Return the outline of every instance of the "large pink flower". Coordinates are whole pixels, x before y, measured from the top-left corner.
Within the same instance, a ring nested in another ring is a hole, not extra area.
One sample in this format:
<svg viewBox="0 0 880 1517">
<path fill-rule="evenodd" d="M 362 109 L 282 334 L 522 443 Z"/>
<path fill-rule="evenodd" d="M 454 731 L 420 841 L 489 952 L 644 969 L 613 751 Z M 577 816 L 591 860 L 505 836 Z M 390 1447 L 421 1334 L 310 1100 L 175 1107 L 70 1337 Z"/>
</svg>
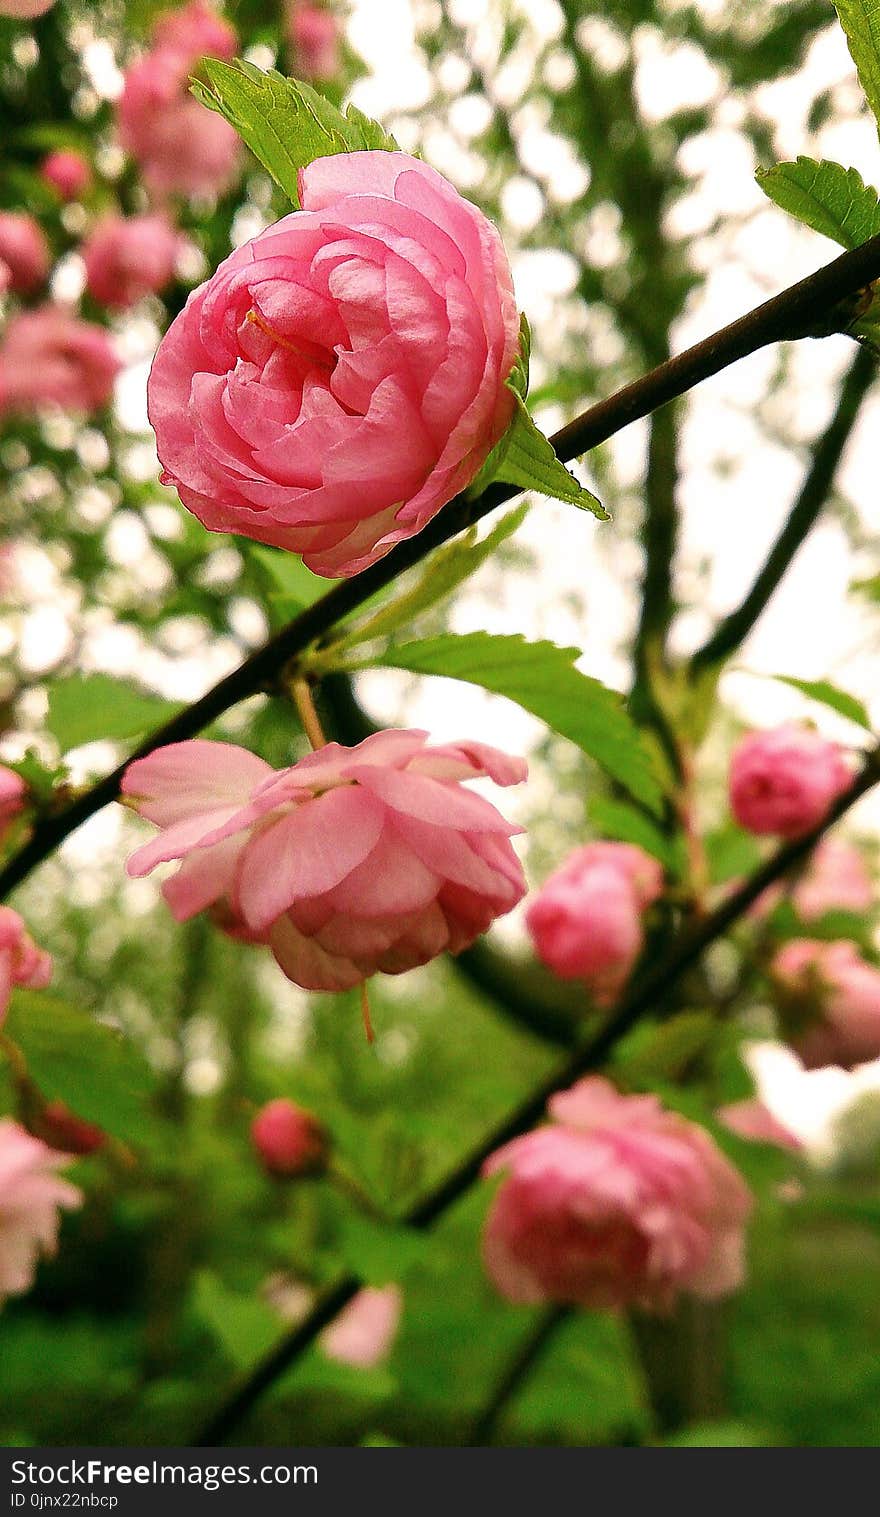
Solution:
<svg viewBox="0 0 880 1517">
<path fill-rule="evenodd" d="M 82 1197 L 78 1189 L 58 1176 L 55 1171 L 69 1161 L 67 1156 L 54 1151 L 10 1119 L 0 1120 L 0 1304 L 8 1296 L 26 1292 L 31 1286 L 40 1255 L 51 1255 L 56 1251 L 59 1227 L 58 1208 L 74 1208 L 80 1205 Z"/>
<path fill-rule="evenodd" d="M 201 105 L 190 92 L 190 79 L 205 54 L 228 61 L 236 54 L 237 34 L 209 5 L 195 2 L 162 18 L 154 30 L 152 49 L 128 68 L 118 108 L 118 125 L 121 142 L 137 161 L 145 183 L 156 195 L 214 195 L 226 190 L 236 174 L 241 147 L 237 133 L 222 117 Z"/>
<path fill-rule="evenodd" d="M 523 872 L 508 838 L 515 832 L 488 801 L 466 789 L 461 782 L 487 775 L 503 786 L 523 780 L 526 764 L 476 742 L 429 747 L 422 731 L 382 731 L 351 749 L 332 743 L 281 772 L 239 747 L 200 740 L 170 745 L 129 766 L 122 791 L 162 832 L 129 859 L 129 874 L 144 875 L 161 862 L 182 858 L 181 869 L 162 887 L 172 911 L 181 921 L 210 906 L 221 927 L 247 941 L 268 943 L 288 978 L 311 990 L 343 990 L 363 982 L 375 972 L 401 973 L 446 951 L 460 952 L 524 894 Z"/>
<path fill-rule="evenodd" d="M 106 405 L 112 396 L 114 382 L 121 365 L 109 334 L 103 327 L 83 321 L 54 305 L 47 305 L 35 310 L 18 312 L 8 323 L 0 347 L 0 416 L 7 412 L 30 414 L 49 404 L 54 404 L 78 413 L 88 414 Z"/>
<path fill-rule="evenodd" d="M 743 1276 L 743 1229 L 751 1207 L 750 1194 L 742 1178 L 703 1129 L 662 1108 L 654 1096 L 620 1096 L 606 1080 L 592 1076 L 549 1102 L 553 1123 L 512 1141 L 489 1158 L 483 1173 L 506 1175 L 487 1218 L 483 1247 L 484 1263 L 496 1287 L 510 1300 L 524 1303 L 551 1300 L 598 1308 L 636 1305 L 649 1310 L 667 1310 L 680 1290 L 710 1299 L 737 1289 Z"/>
<path fill-rule="evenodd" d="M 180 241 L 178 233 L 161 214 L 126 217 L 110 215 L 97 224 L 82 248 L 89 293 L 100 303 L 114 310 L 127 309 L 148 294 L 159 292 L 173 277 Z"/>
<path fill-rule="evenodd" d="M 848 1067 L 880 1057 L 880 970 L 865 960 L 854 943 L 847 940 L 829 941 L 792 939 L 776 953 L 770 970 L 780 998 L 780 1009 L 789 1033 L 788 1039 L 809 1069 L 836 1063 Z"/>
<path fill-rule="evenodd" d="M 824 739 L 814 730 L 794 724 L 787 724 L 774 729 L 750 733 L 740 741 L 732 755 L 729 778 L 730 804 L 735 817 L 744 828 L 759 835 L 798 836 L 822 820 L 837 797 L 847 786 L 853 775 L 840 746 Z"/>
<path fill-rule="evenodd" d="M 25 925 L 19 914 L 9 907 L 0 906 L 0 1025 L 4 1022 L 13 988 L 17 986 L 34 989 L 43 989 L 50 983 L 53 968 L 51 956 L 43 950 L 39 949 L 25 929 Z"/>
<path fill-rule="evenodd" d="M 48 244 L 39 223 L 28 213 L 0 210 L 0 260 L 8 271 L 7 287 L 16 293 L 32 294 L 44 284 L 48 276 L 50 263 Z"/>
<path fill-rule="evenodd" d="M 401 153 L 363 152 L 315 160 L 300 175 L 302 210 L 294 212 L 233 253 L 190 299 L 160 345 L 150 377 L 148 400 L 165 482 L 176 486 L 183 502 L 211 530 L 230 531 L 296 551 L 320 575 L 354 574 L 421 529 L 474 475 L 511 420 L 514 399 L 506 384 L 517 350 L 518 322 L 507 258 L 493 225 L 430 167 Z"/>
<path fill-rule="evenodd" d="M 659 863 L 641 849 L 627 843 L 599 842 L 576 849 L 530 900 L 525 919 L 539 958 L 561 978 L 585 980 L 598 1004 L 613 1002 L 631 972 L 644 943 L 642 920 L 644 911 L 663 891 L 663 873 Z"/>
</svg>

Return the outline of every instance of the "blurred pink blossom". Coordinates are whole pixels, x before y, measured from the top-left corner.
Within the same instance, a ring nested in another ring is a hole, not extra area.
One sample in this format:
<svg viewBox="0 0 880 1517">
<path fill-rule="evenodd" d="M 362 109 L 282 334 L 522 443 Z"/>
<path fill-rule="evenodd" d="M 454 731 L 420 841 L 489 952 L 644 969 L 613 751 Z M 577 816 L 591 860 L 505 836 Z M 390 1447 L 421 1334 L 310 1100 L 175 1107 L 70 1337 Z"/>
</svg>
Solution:
<svg viewBox="0 0 880 1517">
<path fill-rule="evenodd" d="M 0 0 L 0 15 L 6 16 L 17 19 L 35 19 L 46 13 L 54 4 L 56 0 Z"/>
<path fill-rule="evenodd" d="M 402 1293 L 395 1284 L 381 1288 L 369 1287 L 361 1290 L 343 1310 L 321 1336 L 320 1343 L 328 1357 L 358 1368 L 373 1368 L 383 1361 L 389 1353 L 398 1329 L 403 1305 Z"/>
<path fill-rule="evenodd" d="M 654 1096 L 622 1096 L 604 1079 L 590 1076 L 550 1100 L 551 1123 L 508 1143 L 487 1161 L 483 1174 L 504 1176 L 489 1213 L 483 1238 L 483 1257 L 489 1275 L 500 1292 L 514 1302 L 562 1301 L 590 1308 L 635 1305 L 651 1311 L 668 1311 L 680 1291 L 709 1299 L 730 1293 L 743 1282 L 743 1230 L 752 1206 L 746 1183 L 702 1128 L 663 1108 Z"/>
<path fill-rule="evenodd" d="M 17 986 L 33 989 L 43 989 L 50 983 L 53 967 L 51 956 L 36 945 L 26 930 L 24 922 L 18 913 L 11 908 L 0 905 L 0 1026 L 5 1019 L 13 989 Z"/>
<path fill-rule="evenodd" d="M 789 1024 L 787 1039 L 809 1069 L 837 1063 L 845 1068 L 880 1057 L 880 971 L 862 957 L 855 943 L 847 940 L 829 941 L 794 939 L 785 944 L 774 957 L 770 972 L 777 988 L 784 1025 Z"/>
<path fill-rule="evenodd" d="M 791 891 L 791 902 L 801 920 L 812 922 L 833 911 L 867 912 L 873 904 L 875 893 L 867 865 L 860 851 L 843 840 L 827 837 L 820 842 L 812 853 L 806 869 Z M 749 910 L 749 916 L 762 921 L 787 894 L 784 885 L 776 884 L 764 892 Z"/>
<path fill-rule="evenodd" d="M 0 764 L 0 840 L 11 822 L 20 814 L 24 807 L 27 793 L 27 788 L 24 781 L 18 773 Z"/>
<path fill-rule="evenodd" d="M 772 1115 L 763 1102 L 755 1097 L 728 1104 L 720 1108 L 717 1113 L 718 1120 L 731 1131 L 745 1139 L 796 1151 L 803 1147 L 802 1141 Z"/>
<path fill-rule="evenodd" d="M 9 1118 L 0 1121 L 0 1305 L 4 1298 L 26 1292 L 32 1284 L 40 1255 L 53 1255 L 57 1247 L 59 1227 L 59 1208 L 77 1208 L 82 1200 L 80 1190 L 56 1175 L 56 1170 L 68 1162 L 68 1156 L 54 1151 Z"/>
<path fill-rule="evenodd" d="M 327 1156 L 327 1139 L 323 1128 L 313 1114 L 286 1098 L 277 1098 L 265 1104 L 255 1116 L 251 1125 L 251 1136 L 255 1149 L 265 1168 L 272 1175 L 289 1178 L 317 1173 L 324 1168 Z"/>
<path fill-rule="evenodd" d="M 49 248 L 41 227 L 34 217 L 24 212 L 0 211 L 0 260 L 8 272 L 7 287 L 17 294 L 32 294 L 44 284 L 48 276 L 50 264 Z"/>
<path fill-rule="evenodd" d="M 64 201 L 75 200 L 87 190 L 91 181 L 91 171 L 88 163 L 80 153 L 71 149 L 59 149 L 48 154 L 42 163 L 40 172 L 43 179 L 54 188 Z"/>
<path fill-rule="evenodd" d="M 466 789 L 462 781 L 487 776 L 503 786 L 524 780 L 527 765 L 483 744 L 464 742 L 430 748 L 424 732 L 387 730 L 349 749 L 332 743 L 279 772 L 251 753 L 229 744 L 197 740 L 164 747 L 128 767 L 122 793 L 162 831 L 129 859 L 128 873 L 139 877 L 167 860 L 182 859 L 181 868 L 162 886 L 167 902 L 180 921 L 210 906 L 219 925 L 242 940 L 269 944 L 282 970 L 297 984 L 315 990 L 343 990 L 362 983 L 376 972 L 399 974 L 448 951 L 459 952 L 518 902 L 525 890 L 522 870 L 508 838 L 516 831 L 487 800 Z"/>
<path fill-rule="evenodd" d="M 173 276 L 180 243 L 179 234 L 161 214 L 148 214 L 125 218 L 115 214 L 106 217 L 96 225 L 81 249 L 86 271 L 88 290 L 95 300 L 113 310 L 127 309 L 148 294 L 160 292 Z"/>
<path fill-rule="evenodd" d="M 7 324 L 0 346 L 0 416 L 8 412 L 31 414 L 50 403 L 77 413 L 88 414 L 106 405 L 112 397 L 114 382 L 121 366 L 109 333 L 102 327 L 75 317 L 59 306 L 45 305 L 35 310 L 18 312 Z"/>
<path fill-rule="evenodd" d="M 287 32 L 292 54 L 293 73 L 307 80 L 320 81 L 332 79 L 337 75 L 340 66 L 339 21 L 323 4 L 310 3 L 310 0 L 290 0 L 287 16 Z"/>
<path fill-rule="evenodd" d="M 823 820 L 834 801 L 850 782 L 852 771 L 843 752 L 837 744 L 824 739 L 812 729 L 787 723 L 777 728 L 749 733 L 739 742 L 732 755 L 729 778 L 730 805 L 737 820 L 747 830 L 759 835 L 798 836 Z"/>
</svg>

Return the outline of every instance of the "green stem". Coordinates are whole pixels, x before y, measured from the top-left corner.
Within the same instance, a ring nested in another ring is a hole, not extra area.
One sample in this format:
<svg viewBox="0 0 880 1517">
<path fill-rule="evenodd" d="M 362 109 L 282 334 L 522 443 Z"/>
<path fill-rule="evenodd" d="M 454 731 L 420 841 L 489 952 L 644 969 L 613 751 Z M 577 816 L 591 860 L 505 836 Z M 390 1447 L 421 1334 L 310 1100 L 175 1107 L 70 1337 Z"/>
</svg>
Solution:
<svg viewBox="0 0 880 1517">
<path fill-rule="evenodd" d="M 540 1315 L 530 1332 L 519 1346 L 473 1426 L 468 1445 L 484 1447 L 491 1444 L 502 1416 L 572 1314 L 572 1308 L 562 1305 L 554 1305 Z"/>
</svg>

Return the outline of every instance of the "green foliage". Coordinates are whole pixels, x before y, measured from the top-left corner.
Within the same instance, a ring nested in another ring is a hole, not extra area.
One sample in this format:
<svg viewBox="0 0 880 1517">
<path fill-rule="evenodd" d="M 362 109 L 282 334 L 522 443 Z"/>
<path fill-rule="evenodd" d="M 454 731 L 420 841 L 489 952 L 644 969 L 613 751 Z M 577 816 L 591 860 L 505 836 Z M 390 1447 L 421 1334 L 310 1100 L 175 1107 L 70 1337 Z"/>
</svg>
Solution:
<svg viewBox="0 0 880 1517">
<path fill-rule="evenodd" d="M 880 121 L 880 5 L 877 0 L 834 0 L 835 7 L 846 35 L 850 51 L 856 66 L 861 84 L 875 120 Z"/>
<path fill-rule="evenodd" d="M 812 681 L 784 675 L 768 675 L 767 677 L 795 689 L 811 700 L 828 707 L 855 724 L 869 732 L 873 732 L 873 728 L 869 715 L 863 702 L 857 698 L 825 680 Z"/>
<path fill-rule="evenodd" d="M 49 711 L 46 725 L 63 753 L 92 741 L 132 739 L 167 721 L 180 707 L 128 682 L 103 674 L 73 674 L 51 684 L 48 691 Z"/>
<path fill-rule="evenodd" d="M 248 562 L 255 567 L 261 588 L 268 601 L 270 617 L 274 625 L 281 625 L 292 619 L 330 590 L 338 581 L 317 576 L 309 570 L 301 558 L 292 553 L 255 543 L 248 543 L 245 550 Z"/>
<path fill-rule="evenodd" d="M 771 200 L 810 227 L 847 248 L 855 248 L 880 231 L 880 199 L 874 187 L 865 185 L 858 171 L 830 161 L 817 161 L 800 155 L 796 161 L 779 163 L 767 170 L 759 170 L 756 176 L 759 184 Z"/>
<path fill-rule="evenodd" d="M 664 834 L 652 818 L 628 802 L 608 796 L 595 795 L 590 797 L 588 805 L 589 818 L 594 827 L 609 839 L 635 844 L 660 861 L 673 876 L 680 874 L 684 863 L 681 843 Z"/>
<path fill-rule="evenodd" d="M 193 1308 L 219 1342 L 235 1369 L 246 1371 L 270 1348 L 280 1335 L 282 1324 L 270 1307 L 253 1295 L 230 1290 L 213 1272 L 202 1270 L 195 1277 L 193 1287 Z"/>
<path fill-rule="evenodd" d="M 231 65 L 212 58 L 203 62 L 208 84 L 195 80 L 192 84 L 193 93 L 204 105 L 224 116 L 235 127 L 247 145 L 296 207 L 300 207 L 298 173 L 316 158 L 365 150 L 397 151 L 398 145 L 390 134 L 351 105 L 341 112 L 308 84 L 240 60 Z"/>
<path fill-rule="evenodd" d="M 545 641 L 532 643 L 517 635 L 497 636 L 479 632 L 457 636 L 451 635 L 391 646 L 371 664 L 464 680 L 512 700 L 572 742 L 610 774 L 612 778 L 652 811 L 659 806 L 660 792 L 647 751 L 618 694 L 575 668 L 579 649 L 564 649 Z"/>
</svg>

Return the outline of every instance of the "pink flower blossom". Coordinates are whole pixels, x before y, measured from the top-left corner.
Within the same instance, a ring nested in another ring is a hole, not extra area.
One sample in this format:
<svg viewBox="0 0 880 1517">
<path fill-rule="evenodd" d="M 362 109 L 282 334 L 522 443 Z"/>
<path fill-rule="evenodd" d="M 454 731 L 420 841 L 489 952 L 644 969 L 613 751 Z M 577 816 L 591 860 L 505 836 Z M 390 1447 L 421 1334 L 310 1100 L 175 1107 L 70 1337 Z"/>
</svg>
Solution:
<svg viewBox="0 0 880 1517">
<path fill-rule="evenodd" d="M 114 310 L 127 309 L 148 294 L 159 292 L 173 278 L 180 241 L 178 233 L 161 214 L 126 217 L 115 215 L 106 216 L 94 229 L 82 248 L 89 293 L 100 303 Z"/>
<path fill-rule="evenodd" d="M 397 1332 L 403 1305 L 402 1293 L 395 1284 L 381 1288 L 369 1287 L 361 1290 L 321 1335 L 320 1342 L 328 1357 L 358 1368 L 373 1368 L 387 1358 Z"/>
<path fill-rule="evenodd" d="M 44 284 L 48 276 L 50 263 L 48 244 L 39 223 L 28 213 L 0 210 L 0 259 L 8 271 L 7 287 L 17 294 L 32 294 Z"/>
<path fill-rule="evenodd" d="M 11 822 L 19 815 L 24 808 L 27 791 L 27 787 L 21 776 L 0 763 L 0 841 Z"/>
<path fill-rule="evenodd" d="M 59 1227 L 58 1208 L 78 1208 L 82 1199 L 80 1191 L 54 1172 L 69 1160 L 28 1133 L 13 1120 L 3 1118 L 0 1122 L 0 1305 L 5 1297 L 26 1292 L 32 1284 L 40 1255 L 52 1255 L 56 1252 Z"/>
<path fill-rule="evenodd" d="M 287 1098 L 276 1098 L 262 1107 L 251 1123 L 251 1135 L 254 1146 L 266 1170 L 272 1175 L 289 1178 L 318 1173 L 324 1168 L 327 1155 L 327 1140 L 322 1126 L 312 1114 Z"/>
<path fill-rule="evenodd" d="M 7 906 L 0 906 L 0 1026 L 5 1019 L 13 989 L 17 986 L 33 989 L 44 989 L 50 982 L 53 968 L 51 955 L 38 948 L 26 930 L 23 920 L 17 912 Z"/>
<path fill-rule="evenodd" d="M 335 16 L 322 5 L 310 3 L 306 0 L 294 0 L 288 7 L 287 31 L 293 58 L 293 72 L 303 78 L 318 81 L 332 79 L 338 73 L 340 64 L 339 47 L 339 25 Z"/>
<path fill-rule="evenodd" d="M 505 1175 L 491 1207 L 484 1234 L 482 1258 L 498 1291 L 514 1302 L 559 1301 L 595 1308 L 634 1305 L 653 1311 L 668 1310 L 681 1290 L 709 1300 L 737 1289 L 743 1278 L 743 1232 L 752 1202 L 744 1181 L 703 1129 L 664 1109 L 654 1096 L 622 1096 L 603 1078 L 591 1076 L 550 1101 L 553 1122 L 507 1144 L 488 1159 L 483 1173 Z"/>
<path fill-rule="evenodd" d="M 76 200 L 89 188 L 91 181 L 91 170 L 85 158 L 75 150 L 61 149 L 49 153 L 43 161 L 40 172 L 44 181 L 53 187 L 64 201 Z"/>
<path fill-rule="evenodd" d="M 731 1131 L 746 1140 L 761 1142 L 781 1148 L 797 1151 L 803 1148 L 802 1141 L 772 1115 L 766 1106 L 759 1099 L 751 1098 L 728 1104 L 719 1109 L 717 1113 L 718 1120 Z"/>
<path fill-rule="evenodd" d="M 770 834 L 785 837 L 796 837 L 823 820 L 834 801 L 850 782 L 851 770 L 841 749 L 809 728 L 787 724 L 774 729 L 750 733 L 740 741 L 732 755 L 729 778 L 730 804 L 735 817 L 744 828 L 758 835 Z"/>
<path fill-rule="evenodd" d="M 837 1063 L 845 1068 L 880 1057 L 880 970 L 864 960 L 855 944 L 846 940 L 828 941 L 797 939 L 786 943 L 776 955 L 770 969 L 779 995 L 783 1023 L 790 1032 L 787 1039 L 809 1069 Z"/>
<path fill-rule="evenodd" d="M 234 56 L 237 44 L 236 32 L 208 6 L 195 2 L 162 18 L 154 31 L 154 48 L 128 68 L 118 108 L 118 126 L 121 143 L 137 162 L 146 185 L 155 195 L 216 195 L 227 189 L 237 173 L 241 145 L 236 132 L 224 118 L 202 106 L 189 91 L 190 79 L 205 54 L 228 61 Z"/>
<path fill-rule="evenodd" d="M 106 405 L 112 396 L 114 382 L 121 365 L 108 332 L 102 327 L 79 319 L 57 306 L 45 305 L 35 310 L 18 312 L 8 323 L 0 347 L 0 416 L 8 412 L 30 414 L 51 403 L 77 413 L 88 414 Z"/>
<path fill-rule="evenodd" d="M 576 849 L 530 900 L 525 919 L 539 958 L 561 978 L 585 980 L 598 1004 L 605 1005 L 613 1001 L 630 975 L 644 943 L 642 912 L 662 894 L 663 874 L 659 863 L 637 846 L 602 841 Z"/>
<path fill-rule="evenodd" d="M 18 19 L 35 19 L 46 13 L 54 4 L 56 0 L 0 0 L 0 15 Z"/>
<path fill-rule="evenodd" d="M 164 747 L 129 766 L 121 788 L 140 812 L 161 828 L 159 836 L 131 856 L 128 872 L 139 877 L 169 859 L 183 859 L 180 870 L 162 886 L 167 902 L 180 921 L 210 906 L 219 925 L 242 940 L 269 944 L 281 968 L 297 985 L 316 990 L 343 990 L 361 983 L 377 972 L 399 974 L 448 951 L 458 953 L 518 902 L 525 890 L 521 867 L 508 839 L 515 831 L 488 801 L 464 788 L 463 781 L 487 775 L 502 786 L 523 780 L 526 764 L 478 742 L 428 747 L 424 731 L 381 731 L 351 749 L 332 743 L 279 772 L 254 755 L 230 744 L 197 740 Z"/>
<path fill-rule="evenodd" d="M 428 165 L 396 152 L 362 152 L 315 160 L 299 176 L 303 210 L 294 212 L 233 253 L 190 298 L 157 350 L 148 388 L 148 405 L 166 483 L 175 484 L 184 504 L 211 530 L 234 532 L 299 553 L 319 575 L 353 575 L 420 530 L 474 475 L 511 420 L 514 398 L 506 385 L 518 344 L 518 322 L 507 258 L 493 225 Z"/>
<path fill-rule="evenodd" d="M 874 888 L 865 860 L 859 850 L 843 840 L 827 837 L 822 840 L 811 854 L 807 867 L 791 891 L 791 900 L 794 910 L 803 921 L 812 922 L 832 911 L 867 912 L 874 902 Z M 765 890 L 747 913 L 756 920 L 764 920 L 786 896 L 785 886 L 777 883 Z"/>
</svg>

